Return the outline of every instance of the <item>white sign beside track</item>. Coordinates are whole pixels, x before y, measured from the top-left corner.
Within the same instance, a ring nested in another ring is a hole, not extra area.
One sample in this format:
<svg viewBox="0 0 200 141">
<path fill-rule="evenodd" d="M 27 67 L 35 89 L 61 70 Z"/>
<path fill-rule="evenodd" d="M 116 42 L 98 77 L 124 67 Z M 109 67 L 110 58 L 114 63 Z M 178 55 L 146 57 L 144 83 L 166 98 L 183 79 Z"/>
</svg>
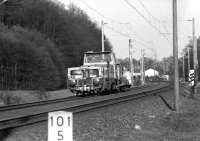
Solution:
<svg viewBox="0 0 200 141">
<path fill-rule="evenodd" d="M 56 112 L 52 112 L 48 113 L 48 141 L 73 141 L 73 114 L 72 112 L 60 111 L 54 111 Z"/>
<path fill-rule="evenodd" d="M 194 85 L 195 74 L 194 70 L 189 70 L 189 83 L 190 81 L 189 85 L 192 86 Z"/>
</svg>

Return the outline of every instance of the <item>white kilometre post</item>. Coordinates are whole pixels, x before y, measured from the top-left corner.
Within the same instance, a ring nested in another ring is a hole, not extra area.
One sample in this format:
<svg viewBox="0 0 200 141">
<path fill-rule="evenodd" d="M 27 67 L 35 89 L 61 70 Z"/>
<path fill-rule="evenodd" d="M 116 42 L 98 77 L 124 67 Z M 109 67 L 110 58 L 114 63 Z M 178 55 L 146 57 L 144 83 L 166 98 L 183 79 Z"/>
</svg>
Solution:
<svg viewBox="0 0 200 141">
<path fill-rule="evenodd" d="M 73 114 L 72 112 L 60 111 L 54 111 L 56 112 L 52 112 L 48 113 L 48 141 L 73 141 Z"/>
</svg>

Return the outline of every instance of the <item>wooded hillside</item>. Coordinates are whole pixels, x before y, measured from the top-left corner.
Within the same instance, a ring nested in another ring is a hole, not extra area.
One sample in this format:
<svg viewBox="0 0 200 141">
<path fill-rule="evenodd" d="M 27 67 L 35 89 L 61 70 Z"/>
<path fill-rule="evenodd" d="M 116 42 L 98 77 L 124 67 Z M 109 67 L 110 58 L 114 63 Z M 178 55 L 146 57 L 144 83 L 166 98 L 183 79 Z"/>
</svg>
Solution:
<svg viewBox="0 0 200 141">
<path fill-rule="evenodd" d="M 94 23 L 91 20 L 84 11 L 73 5 L 70 5 L 67 11 L 62 4 L 53 2 L 49 0 L 9 0 L 0 6 L 1 19 L 0 17 L 2 23 L 0 29 L 0 57 L 1 69 L 0 76 L 7 78 L 1 82 L 1 88 L 5 88 L 11 89 L 15 88 L 20 89 L 38 89 L 42 88 L 47 89 L 56 89 L 65 86 L 65 69 L 69 67 L 79 66 L 82 65 L 83 59 L 83 53 L 87 51 L 101 51 L 101 29 Z M 5 73 L 9 71 L 4 69 L 7 68 L 11 69 L 13 74 L 8 77 L 5 77 Z M 106 40 L 105 45 L 106 50 L 111 50 L 111 46 L 108 40 Z"/>
</svg>

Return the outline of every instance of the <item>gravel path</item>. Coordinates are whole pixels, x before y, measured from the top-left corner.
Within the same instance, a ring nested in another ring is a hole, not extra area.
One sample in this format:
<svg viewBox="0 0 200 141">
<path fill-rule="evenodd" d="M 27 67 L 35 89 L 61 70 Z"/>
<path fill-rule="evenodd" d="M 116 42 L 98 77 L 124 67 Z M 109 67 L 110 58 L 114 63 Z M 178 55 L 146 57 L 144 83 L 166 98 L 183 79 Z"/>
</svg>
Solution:
<svg viewBox="0 0 200 141">
<path fill-rule="evenodd" d="M 105 108 L 100 109 L 86 112 L 74 115 L 74 140 L 77 141 L 128 141 L 135 140 L 133 141 L 146 140 L 151 141 L 162 139 L 162 134 L 159 134 L 159 128 L 150 128 L 154 125 L 154 120 L 158 117 L 160 118 L 166 116 L 170 111 L 161 100 L 158 96 L 152 96 L 141 99 L 120 104 L 113 106 L 109 106 Z M 21 127 L 13 130 L 1 132 L 0 137 L 2 139 L 4 138 L 5 141 L 47 141 L 47 123 L 43 122 L 29 126 Z M 168 100 L 171 105 L 173 100 L 172 92 L 166 92 L 161 94 Z M 158 134 L 153 135 L 157 132 Z"/>
<path fill-rule="evenodd" d="M 142 136 L 140 131 L 148 133 L 151 132 L 160 132 L 158 131 L 152 131 L 151 127 L 146 126 L 147 121 L 150 125 L 155 117 L 168 114 L 170 111 L 166 107 L 159 97 L 155 96 L 151 96 L 146 98 L 135 101 L 133 101 L 110 107 L 93 112 L 89 112 L 81 114 L 81 116 L 77 117 L 77 124 L 75 124 L 75 131 L 75 140 L 78 141 L 129 141 L 134 140 L 132 141 L 140 140 L 141 135 Z M 163 94 L 168 101 L 172 103 L 173 98 L 170 92 Z M 146 140 L 150 141 L 148 135 Z M 155 140 L 155 138 L 152 139 Z"/>
</svg>

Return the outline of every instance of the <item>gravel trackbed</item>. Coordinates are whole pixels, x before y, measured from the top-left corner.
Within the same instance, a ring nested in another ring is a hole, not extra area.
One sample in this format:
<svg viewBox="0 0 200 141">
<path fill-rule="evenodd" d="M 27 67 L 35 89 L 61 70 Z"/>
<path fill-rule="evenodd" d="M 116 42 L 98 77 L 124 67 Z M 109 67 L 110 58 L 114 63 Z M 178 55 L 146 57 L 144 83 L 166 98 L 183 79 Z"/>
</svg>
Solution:
<svg viewBox="0 0 200 141">
<path fill-rule="evenodd" d="M 200 136 L 198 136 L 197 132 L 200 131 L 200 124 L 196 125 L 194 120 L 192 119 L 193 122 L 188 121 L 188 119 L 199 115 L 194 115 L 187 112 L 192 110 L 188 107 L 189 103 L 194 102 L 193 106 L 200 106 L 195 100 L 184 98 L 182 96 L 182 100 L 185 104 L 182 108 L 183 113 L 177 115 L 169 110 L 163 102 L 158 96 L 149 96 L 149 97 L 115 105 L 102 108 L 97 110 L 93 110 L 77 114 L 74 115 L 74 141 L 158 141 L 163 140 L 161 141 L 193 140 L 195 141 L 200 140 Z M 36 124 L 5 131 L 0 133 L 0 138 L 6 141 L 47 141 L 47 122 Z M 168 102 L 172 105 L 174 100 L 172 91 L 168 91 L 163 93 L 162 94 Z M 196 118 L 196 123 L 197 121 L 200 118 Z M 188 132 L 188 128 L 191 132 Z"/>
</svg>

